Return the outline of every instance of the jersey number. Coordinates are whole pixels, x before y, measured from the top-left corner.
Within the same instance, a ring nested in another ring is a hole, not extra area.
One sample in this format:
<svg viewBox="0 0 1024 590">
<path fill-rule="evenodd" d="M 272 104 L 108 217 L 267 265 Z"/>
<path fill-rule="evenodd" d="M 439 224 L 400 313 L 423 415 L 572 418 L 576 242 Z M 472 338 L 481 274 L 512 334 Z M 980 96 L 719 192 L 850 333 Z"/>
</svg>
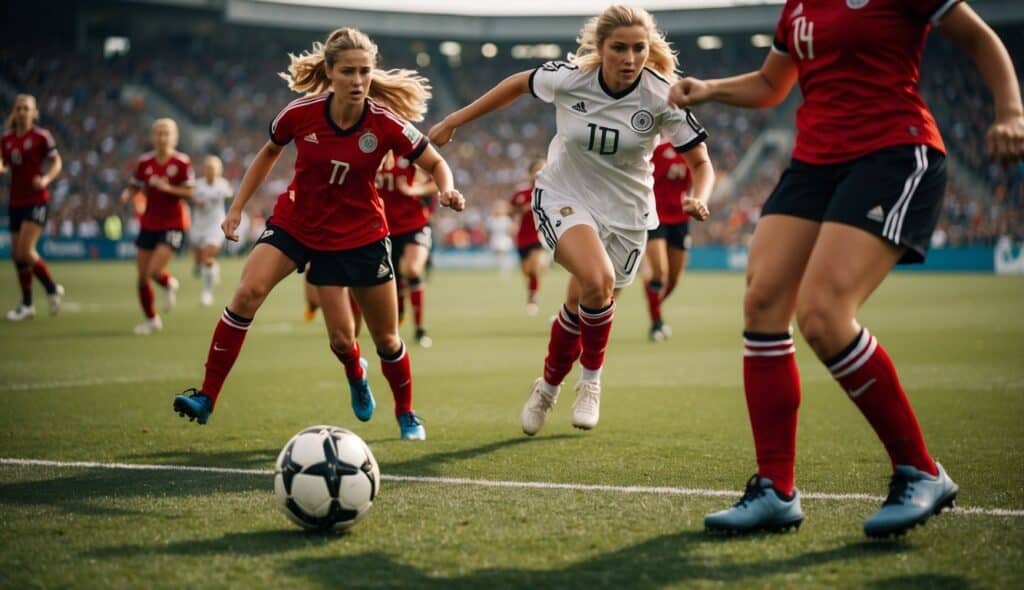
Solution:
<svg viewBox="0 0 1024 590">
<path fill-rule="evenodd" d="M 22 156 L 20 150 L 14 148 L 11 152 L 11 160 L 12 164 L 17 165 L 22 165 Z"/>
<path fill-rule="evenodd" d="M 330 160 L 333 167 L 329 182 L 329 184 L 333 184 L 342 185 L 350 168 L 350 163 L 334 160 Z"/>
<path fill-rule="evenodd" d="M 390 172 L 380 172 L 376 177 L 376 187 L 391 192 L 395 192 L 395 175 Z"/>
<path fill-rule="evenodd" d="M 640 255 L 640 249 L 633 249 L 629 254 L 624 264 L 623 269 L 626 274 L 631 274 L 635 267 Z"/>
<path fill-rule="evenodd" d="M 682 163 L 672 163 L 667 172 L 667 178 L 671 180 L 681 180 L 687 178 L 688 169 L 686 165 Z"/>
<path fill-rule="evenodd" d="M 814 60 L 813 37 L 814 23 L 807 20 L 805 16 L 800 16 L 793 21 L 793 45 L 799 59 Z"/>
<path fill-rule="evenodd" d="M 595 124 L 591 123 L 587 125 L 590 130 L 588 147 L 588 151 L 594 151 L 596 143 L 598 153 L 602 155 L 612 155 L 617 152 L 619 135 L 618 130 L 612 128 L 600 127 Z M 599 142 L 597 141 L 598 131 L 600 131 L 600 138 Z"/>
</svg>

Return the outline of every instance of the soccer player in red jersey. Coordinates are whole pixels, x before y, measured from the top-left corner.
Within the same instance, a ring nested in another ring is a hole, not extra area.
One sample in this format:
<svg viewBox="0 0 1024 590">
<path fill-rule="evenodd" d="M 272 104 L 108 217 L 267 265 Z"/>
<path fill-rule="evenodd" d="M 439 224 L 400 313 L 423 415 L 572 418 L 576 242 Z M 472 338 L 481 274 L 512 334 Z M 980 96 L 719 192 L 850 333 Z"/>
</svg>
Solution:
<svg viewBox="0 0 1024 590">
<path fill-rule="evenodd" d="M 671 335 L 671 328 L 662 321 L 661 304 L 676 289 L 685 268 L 690 240 L 688 233 L 689 216 L 684 209 L 684 199 L 691 198 L 692 182 L 685 159 L 673 147 L 670 142 L 664 142 L 656 148 L 652 157 L 655 199 L 660 226 L 648 232 L 648 242 L 645 256 L 648 272 L 645 282 L 645 291 L 651 322 L 649 336 L 652 341 L 663 341 Z"/>
<path fill-rule="evenodd" d="M 456 210 L 463 210 L 466 201 L 454 187 L 450 168 L 409 120 L 421 120 L 430 94 L 426 79 L 409 70 L 378 70 L 378 47 L 361 31 L 345 27 L 331 32 L 324 43 L 314 43 L 312 51 L 293 57 L 286 78 L 292 90 L 306 95 L 289 103 L 270 124 L 270 138 L 249 166 L 222 227 L 228 239 L 235 241 L 242 211 L 289 142 L 295 141 L 297 152 L 294 177 L 286 191 L 280 195 L 265 230 L 248 257 L 238 287 L 212 335 L 202 388 L 176 396 L 172 407 L 180 414 L 206 424 L 255 314 L 273 288 L 289 274 L 309 268 L 308 281 L 318 289 L 332 351 L 344 366 L 356 417 L 366 422 L 376 406 L 366 382 L 365 368 L 343 290 L 347 286 L 359 304 L 395 400 L 395 412 L 403 439 L 424 439 L 426 434 L 412 407 L 412 380 L 409 356 L 398 333 L 396 292 L 385 213 L 374 182 L 381 161 L 389 150 L 426 170 L 438 186 L 440 202 Z"/>
<path fill-rule="evenodd" d="M 516 236 L 516 245 L 520 261 L 520 268 L 527 282 L 527 302 L 526 307 L 527 315 L 534 316 L 539 312 L 538 295 L 541 274 L 547 269 L 547 257 L 542 247 L 532 211 L 532 196 L 537 176 L 546 162 L 542 159 L 537 159 L 530 162 L 528 170 L 530 179 L 530 186 L 515 193 L 510 201 L 513 214 L 519 216 L 519 226 Z"/>
<path fill-rule="evenodd" d="M 59 311 L 64 289 L 51 278 L 48 267 L 35 248 L 45 226 L 49 196 L 48 186 L 62 170 L 62 162 L 51 133 L 35 124 L 38 114 L 35 97 L 25 94 L 18 94 L 7 120 L 0 143 L 0 173 L 9 169 L 11 177 L 9 211 L 12 251 L 22 295 L 20 304 L 7 312 L 6 319 L 14 322 L 35 317 L 31 287 L 33 274 L 43 284 L 48 296 L 50 313 L 55 316 Z"/>
<path fill-rule="evenodd" d="M 739 504 L 705 518 L 708 529 L 743 531 L 797 527 L 803 518 L 794 481 L 795 445 L 800 386 L 790 326 L 794 313 L 804 338 L 874 429 L 889 454 L 894 472 L 888 497 L 880 511 L 865 520 L 864 533 L 873 537 L 903 533 L 954 502 L 959 489 L 930 454 L 892 361 L 877 339 L 856 321 L 856 312 L 897 263 L 922 262 L 938 218 L 946 181 L 945 148 L 933 118 L 918 92 L 919 66 L 925 39 L 934 25 L 975 61 L 995 99 L 995 121 L 988 130 L 989 151 L 997 158 L 1020 159 L 1024 150 L 1024 115 L 1017 78 L 1008 53 L 996 34 L 967 5 L 955 0 L 851 0 L 832 2 L 786 1 L 771 50 L 760 70 L 731 78 L 704 81 L 687 77 L 674 86 L 669 100 L 681 107 L 711 101 L 758 109 L 780 104 L 798 80 L 805 100 L 797 113 L 797 135 L 792 161 L 765 204 L 750 247 L 744 308 L 744 384 L 759 467 Z"/>
<path fill-rule="evenodd" d="M 139 300 L 146 319 L 133 329 L 136 335 L 149 335 L 163 328 L 162 320 L 155 310 L 154 293 L 150 281 L 155 282 L 164 289 L 163 311 L 168 312 L 174 306 L 179 285 L 178 280 L 167 271 L 166 267 L 175 252 L 182 248 L 187 222 L 185 201 L 191 198 L 195 184 L 195 177 L 189 156 L 175 149 L 179 138 L 178 126 L 173 119 L 163 118 L 152 123 L 151 138 L 154 150 L 139 157 L 129 188 L 125 188 L 121 196 L 122 202 L 132 201 L 141 192 L 145 197 L 145 207 L 140 222 L 141 228 L 135 243 L 137 247 L 137 288 Z"/>
<path fill-rule="evenodd" d="M 419 169 L 406 159 L 389 154 L 384 159 L 376 177 L 376 186 L 383 202 L 392 243 L 392 262 L 397 271 L 397 298 L 399 321 L 404 317 L 404 300 L 407 293 L 413 311 L 415 342 L 426 349 L 432 346 L 432 341 L 426 332 L 423 321 L 424 297 L 423 275 L 432 245 L 431 228 L 429 224 L 430 210 L 424 205 L 423 198 L 437 193 L 437 186 Z"/>
</svg>

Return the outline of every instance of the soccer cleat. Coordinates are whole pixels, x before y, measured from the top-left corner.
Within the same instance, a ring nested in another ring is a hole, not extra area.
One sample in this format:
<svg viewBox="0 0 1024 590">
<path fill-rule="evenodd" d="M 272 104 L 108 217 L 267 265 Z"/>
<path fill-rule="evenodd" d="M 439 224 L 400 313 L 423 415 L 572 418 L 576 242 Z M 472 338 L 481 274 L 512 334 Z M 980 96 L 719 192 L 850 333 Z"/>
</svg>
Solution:
<svg viewBox="0 0 1024 590">
<path fill-rule="evenodd" d="M 51 316 L 58 315 L 60 311 L 62 300 L 65 294 L 65 289 L 61 284 L 56 284 L 54 292 L 47 295 L 48 300 L 49 312 Z"/>
<path fill-rule="evenodd" d="M 537 379 L 532 383 L 530 396 L 523 408 L 521 415 L 521 424 L 523 432 L 531 437 L 539 432 L 545 423 L 548 415 L 553 407 L 557 402 L 557 392 L 553 394 L 546 391 L 543 386 L 543 377 Z"/>
<path fill-rule="evenodd" d="M 27 319 L 31 319 L 35 317 L 35 309 L 33 305 L 28 306 L 20 304 L 16 307 L 8 311 L 5 316 L 8 321 L 21 321 Z"/>
<path fill-rule="evenodd" d="M 312 322 L 316 316 L 317 308 L 311 307 L 308 303 L 304 310 L 303 317 L 306 322 Z"/>
<path fill-rule="evenodd" d="M 416 414 L 412 412 L 401 414 L 396 417 L 400 427 L 400 431 L 401 439 L 406 440 L 425 440 L 426 436 L 422 421 Z"/>
<path fill-rule="evenodd" d="M 599 418 L 601 385 L 599 381 L 579 381 L 575 388 L 576 396 L 572 408 L 572 425 L 577 428 L 587 430 L 594 428 L 598 423 Z"/>
<path fill-rule="evenodd" d="M 526 303 L 526 315 L 532 317 L 536 316 L 539 312 L 539 307 L 537 303 L 533 302 Z"/>
<path fill-rule="evenodd" d="M 360 421 L 365 422 L 370 420 L 375 409 L 375 401 L 370 388 L 366 377 L 366 373 L 368 366 L 368 362 L 365 358 L 360 358 L 359 363 L 364 372 L 364 376 L 361 380 L 349 381 L 351 404 L 355 415 Z"/>
<path fill-rule="evenodd" d="M 163 329 L 163 325 L 160 316 L 155 316 L 152 318 L 148 319 L 144 322 L 136 326 L 133 331 L 135 335 L 149 335 L 155 332 L 157 332 Z"/>
<path fill-rule="evenodd" d="M 939 475 L 933 476 L 908 465 L 897 465 L 891 479 L 888 496 L 880 510 L 866 520 L 864 524 L 864 531 L 867 536 L 876 538 L 902 535 L 915 526 L 924 524 L 933 515 L 939 515 L 944 508 L 953 508 L 959 489 L 940 464 L 936 463 Z"/>
<path fill-rule="evenodd" d="M 214 293 L 207 291 L 202 291 L 200 297 L 200 305 L 203 307 L 209 307 L 213 305 L 214 301 Z"/>
<path fill-rule="evenodd" d="M 431 338 L 426 334 L 426 330 L 418 326 L 415 331 L 415 340 L 420 347 L 425 348 L 431 348 L 433 343 Z"/>
<path fill-rule="evenodd" d="M 190 388 L 175 397 L 173 403 L 173 410 L 182 417 L 189 417 L 190 421 L 195 421 L 200 425 L 206 424 L 213 409 L 212 402 L 208 396 L 194 388 Z"/>
<path fill-rule="evenodd" d="M 180 286 L 179 281 L 174 277 L 169 277 L 168 282 L 168 286 L 164 289 L 163 296 L 163 310 L 165 313 L 170 311 L 175 305 L 177 292 Z"/>
<path fill-rule="evenodd" d="M 653 342 L 661 342 L 667 340 L 671 334 L 671 329 L 660 320 L 652 323 L 649 334 L 649 339 Z"/>
<path fill-rule="evenodd" d="M 804 517 L 801 507 L 798 490 L 794 490 L 792 499 L 786 501 L 780 498 L 771 480 L 754 474 L 748 481 L 742 498 L 730 508 L 707 515 L 704 520 L 706 530 L 711 531 L 738 533 L 747 533 L 760 531 L 775 532 L 783 532 L 791 528 L 799 529 Z"/>
</svg>

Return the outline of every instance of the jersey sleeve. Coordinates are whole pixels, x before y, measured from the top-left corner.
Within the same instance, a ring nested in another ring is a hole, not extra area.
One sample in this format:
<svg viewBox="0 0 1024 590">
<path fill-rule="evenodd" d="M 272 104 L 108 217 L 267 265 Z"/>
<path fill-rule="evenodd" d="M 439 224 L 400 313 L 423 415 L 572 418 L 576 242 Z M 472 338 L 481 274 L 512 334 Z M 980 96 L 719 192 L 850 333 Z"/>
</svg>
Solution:
<svg viewBox="0 0 1024 590">
<path fill-rule="evenodd" d="M 271 141 L 277 145 L 284 146 L 291 142 L 294 137 L 294 130 L 299 109 L 296 107 L 295 100 L 286 106 L 271 122 L 269 126 L 269 136 Z"/>
<path fill-rule="evenodd" d="M 772 50 L 787 56 L 789 52 L 787 43 L 788 35 L 787 27 L 789 19 L 787 19 L 786 9 L 788 8 L 788 3 L 781 12 L 774 34 L 772 44 Z"/>
<path fill-rule="evenodd" d="M 673 145 L 676 151 L 680 153 L 686 152 L 706 140 L 708 136 L 706 131 L 689 109 L 671 108 L 666 109 L 661 130 L 662 137 Z"/>
<path fill-rule="evenodd" d="M 917 18 L 921 20 L 930 22 L 933 26 L 938 24 L 941 20 L 960 0 L 908 0 L 907 5 L 912 14 Z"/>
<path fill-rule="evenodd" d="M 555 101 L 556 94 L 566 78 L 573 72 L 577 70 L 579 66 L 562 61 L 549 61 L 535 69 L 529 76 L 529 86 L 531 94 L 544 102 L 551 103 Z"/>
<path fill-rule="evenodd" d="M 141 188 L 146 185 L 146 180 L 143 173 L 144 160 L 141 157 L 137 162 L 132 176 L 129 182 L 132 187 Z"/>
<path fill-rule="evenodd" d="M 184 159 L 182 162 L 173 184 L 186 187 L 195 187 L 196 181 L 194 170 L 189 159 Z"/>
<path fill-rule="evenodd" d="M 398 156 L 404 158 L 412 164 L 419 157 L 429 144 L 429 141 L 413 124 L 406 121 L 399 122 L 395 120 L 390 139 L 390 149 Z"/>
<path fill-rule="evenodd" d="M 53 155 L 56 151 L 56 144 L 55 140 L 53 136 L 49 131 L 41 129 L 40 133 L 44 140 L 45 150 L 46 155 L 49 156 Z"/>
</svg>

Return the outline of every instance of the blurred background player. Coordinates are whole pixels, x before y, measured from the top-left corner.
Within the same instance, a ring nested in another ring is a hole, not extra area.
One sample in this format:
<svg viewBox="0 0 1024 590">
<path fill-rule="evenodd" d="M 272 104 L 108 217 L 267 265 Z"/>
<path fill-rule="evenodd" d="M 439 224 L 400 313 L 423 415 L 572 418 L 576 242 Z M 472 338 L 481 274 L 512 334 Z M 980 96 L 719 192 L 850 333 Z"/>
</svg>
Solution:
<svg viewBox="0 0 1024 590">
<path fill-rule="evenodd" d="M 173 255 L 182 247 L 187 223 L 185 201 L 191 198 L 195 184 L 195 177 L 189 156 L 176 150 L 179 134 L 177 123 L 171 118 L 156 119 L 151 128 L 151 140 L 154 150 L 144 154 L 139 158 L 129 187 L 125 188 L 121 196 L 122 203 L 132 201 L 141 191 L 145 198 L 145 207 L 140 222 L 140 231 L 135 243 L 137 250 L 137 292 L 146 320 L 134 328 L 136 335 L 148 335 L 163 328 L 163 323 L 154 306 L 154 293 L 150 281 L 155 281 L 164 291 L 162 310 L 166 313 L 175 305 L 179 281 L 165 269 Z"/>
<path fill-rule="evenodd" d="M 532 202 L 539 230 L 559 263 L 572 275 L 565 304 L 553 323 L 543 375 L 535 381 L 521 415 L 522 430 L 531 437 L 541 429 L 558 395 L 562 382 L 578 358 L 582 368 L 572 412 L 572 425 L 585 430 L 599 423 L 600 377 L 615 310 L 614 291 L 630 284 L 638 271 L 649 228 L 656 227 L 657 215 L 653 202 L 650 160 L 659 132 L 683 154 L 695 176 L 695 197 L 686 200 L 685 207 L 701 221 L 708 219 L 707 201 L 715 178 L 704 141 L 708 135 L 689 111 L 669 106 L 667 98 L 679 62 L 648 11 L 615 4 L 587 22 L 579 36 L 580 45 L 570 62 L 549 62 L 535 69 L 511 75 L 468 106 L 446 117 L 430 131 L 431 140 L 440 146 L 448 142 L 458 127 L 505 106 L 527 93 L 555 106 L 557 131 L 549 146 L 547 162 L 538 175 Z"/>
<path fill-rule="evenodd" d="M 9 212 L 12 252 L 22 296 L 21 302 L 6 314 L 6 320 L 18 321 L 35 317 L 35 310 L 32 297 L 32 275 L 36 276 L 46 290 L 51 315 L 58 314 L 65 287 L 54 282 L 44 261 L 35 248 L 45 226 L 50 195 L 47 188 L 62 170 L 62 161 L 51 133 L 34 124 L 39 115 L 35 98 L 27 94 L 19 94 L 6 121 L 1 142 L 0 173 L 10 170 L 10 191 Z"/>
<path fill-rule="evenodd" d="M 532 210 L 532 196 L 538 176 L 546 161 L 542 158 L 531 161 L 528 168 L 530 183 L 529 187 L 515 193 L 510 201 L 513 213 L 520 220 L 516 236 L 516 245 L 520 261 L 520 268 L 526 280 L 527 288 L 526 313 L 530 316 L 536 315 L 539 310 L 538 302 L 539 298 L 540 277 L 547 268 L 548 258 L 542 246 Z"/>
<path fill-rule="evenodd" d="M 212 305 L 214 298 L 213 287 L 219 280 L 219 267 L 216 257 L 224 243 L 224 233 L 220 226 L 225 217 L 225 202 L 230 199 L 233 192 L 229 182 L 222 176 L 223 164 L 218 156 L 210 155 L 204 158 L 202 175 L 196 183 L 192 198 L 192 216 L 189 240 L 202 283 L 200 298 L 200 305 L 205 307 Z"/>
<path fill-rule="evenodd" d="M 286 78 L 290 89 L 306 95 L 289 103 L 270 124 L 270 137 L 249 166 L 222 226 L 227 239 L 234 241 L 244 208 L 279 158 L 285 146 L 294 141 L 297 154 L 293 180 L 277 200 L 272 217 L 246 261 L 238 287 L 213 332 L 201 390 L 189 389 L 174 398 L 173 411 L 205 425 L 213 410 L 224 383 L 239 354 L 253 317 L 274 287 L 289 274 L 309 268 L 308 282 L 317 287 L 332 351 L 345 368 L 354 414 L 362 421 L 370 420 L 376 405 L 366 381 L 366 361 L 362 359 L 345 292 L 346 286 L 359 304 L 395 400 L 395 413 L 402 439 L 425 439 L 425 430 L 412 408 L 412 375 L 408 352 L 398 333 L 396 292 L 384 209 L 374 184 L 381 161 L 390 150 L 428 170 L 439 189 L 441 203 L 461 211 L 465 205 L 463 197 L 453 188 L 451 170 L 426 139 L 408 120 L 421 120 L 430 94 L 427 80 L 411 70 L 378 70 L 378 47 L 359 30 L 344 28 L 331 32 L 324 43 L 315 42 L 311 51 L 292 57 Z"/>
<path fill-rule="evenodd" d="M 673 147 L 671 142 L 664 142 L 656 148 L 652 157 L 654 168 L 654 193 L 660 226 L 648 232 L 648 240 L 645 256 L 646 265 L 645 292 L 651 323 L 649 335 L 651 341 L 662 341 L 671 336 L 671 328 L 663 322 L 661 305 L 677 286 L 685 269 L 690 239 L 688 232 L 689 216 L 684 210 L 682 202 L 692 194 L 692 183 L 686 161 Z"/>
<path fill-rule="evenodd" d="M 393 264 L 398 273 L 397 284 L 398 318 L 400 323 L 404 320 L 406 293 L 413 311 L 414 339 L 423 349 L 432 346 L 432 340 L 427 334 L 424 324 L 424 271 L 432 246 L 432 231 L 429 224 L 430 210 L 425 206 L 423 197 L 430 197 L 438 192 L 437 186 L 425 173 L 406 159 L 389 153 L 384 159 L 376 177 L 376 186 L 383 203 L 391 238 L 391 253 Z"/>
<path fill-rule="evenodd" d="M 510 204 L 500 200 L 495 200 L 492 204 L 490 213 L 485 222 L 485 226 L 488 238 L 488 247 L 493 254 L 499 270 L 499 277 L 506 278 L 511 270 L 512 261 L 510 256 L 514 243 L 512 235 L 513 221 L 511 217 L 511 209 Z"/>
</svg>

